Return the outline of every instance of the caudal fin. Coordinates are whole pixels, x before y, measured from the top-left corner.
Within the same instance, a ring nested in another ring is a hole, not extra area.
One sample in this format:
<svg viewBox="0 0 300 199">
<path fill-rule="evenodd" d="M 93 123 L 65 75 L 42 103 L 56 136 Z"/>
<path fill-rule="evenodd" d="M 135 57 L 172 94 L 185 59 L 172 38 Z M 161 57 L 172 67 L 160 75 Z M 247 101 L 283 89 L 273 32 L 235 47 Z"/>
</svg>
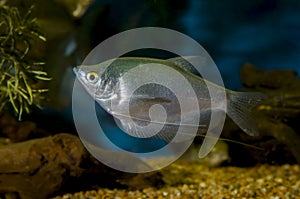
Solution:
<svg viewBox="0 0 300 199">
<path fill-rule="evenodd" d="M 227 112 L 228 114 L 237 125 L 245 132 L 249 135 L 253 136 L 259 134 L 257 129 L 256 126 L 252 110 L 259 104 L 260 104 L 262 100 L 268 98 L 264 94 L 256 92 L 240 92 L 230 91 L 229 93 L 228 91 Z"/>
</svg>

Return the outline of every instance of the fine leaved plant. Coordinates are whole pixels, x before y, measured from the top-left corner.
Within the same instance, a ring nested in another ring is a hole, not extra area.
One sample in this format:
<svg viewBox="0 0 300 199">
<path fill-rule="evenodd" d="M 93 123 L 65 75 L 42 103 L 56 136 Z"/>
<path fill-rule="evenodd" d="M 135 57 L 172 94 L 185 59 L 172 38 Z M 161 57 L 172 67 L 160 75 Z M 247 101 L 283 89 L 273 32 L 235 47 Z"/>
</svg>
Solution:
<svg viewBox="0 0 300 199">
<path fill-rule="evenodd" d="M 44 93 L 48 91 L 44 86 L 43 81 L 51 80 L 43 68 L 45 63 L 42 61 L 37 61 L 32 55 L 31 50 L 38 47 L 38 45 L 33 45 L 40 41 L 45 42 L 46 40 L 44 36 L 40 33 L 36 23 L 36 19 L 31 17 L 33 7 L 31 7 L 25 16 L 21 16 L 19 11 L 17 8 L 4 5 L 0 5 L 0 113 L 9 110 L 13 110 L 13 111 L 20 121 L 23 113 L 25 112 L 29 113 L 33 105 L 41 108 L 41 103 L 45 97 Z"/>
</svg>

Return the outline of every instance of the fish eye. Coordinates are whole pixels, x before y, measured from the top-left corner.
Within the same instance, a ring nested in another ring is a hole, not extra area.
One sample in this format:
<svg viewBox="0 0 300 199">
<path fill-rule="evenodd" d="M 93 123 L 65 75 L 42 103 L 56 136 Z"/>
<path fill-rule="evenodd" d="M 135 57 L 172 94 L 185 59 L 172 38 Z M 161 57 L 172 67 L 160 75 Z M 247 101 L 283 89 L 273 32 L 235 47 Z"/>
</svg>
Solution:
<svg viewBox="0 0 300 199">
<path fill-rule="evenodd" d="M 88 72 L 86 76 L 86 79 L 91 83 L 96 83 L 97 82 L 99 77 L 97 73 L 93 71 L 89 72 Z"/>
</svg>

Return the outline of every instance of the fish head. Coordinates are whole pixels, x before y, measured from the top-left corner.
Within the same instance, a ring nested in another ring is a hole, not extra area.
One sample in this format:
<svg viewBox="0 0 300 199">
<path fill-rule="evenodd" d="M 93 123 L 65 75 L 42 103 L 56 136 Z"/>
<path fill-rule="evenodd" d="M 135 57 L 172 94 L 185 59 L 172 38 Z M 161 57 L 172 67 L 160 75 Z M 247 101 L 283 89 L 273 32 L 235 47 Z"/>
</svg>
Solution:
<svg viewBox="0 0 300 199">
<path fill-rule="evenodd" d="M 99 102 L 110 99 L 115 93 L 115 78 L 112 77 L 107 75 L 106 71 L 107 65 L 106 63 L 99 63 L 101 64 L 93 65 L 81 65 L 74 68 L 73 69 L 74 72 L 76 76 L 79 81 L 83 86 L 88 93 L 97 101 Z"/>
<path fill-rule="evenodd" d="M 76 76 L 79 81 L 90 94 L 95 94 L 95 93 L 97 90 L 101 81 L 101 76 L 99 72 L 96 68 L 91 66 L 84 65 L 82 66 L 78 66 L 74 68 L 73 69 L 74 72 Z"/>
</svg>

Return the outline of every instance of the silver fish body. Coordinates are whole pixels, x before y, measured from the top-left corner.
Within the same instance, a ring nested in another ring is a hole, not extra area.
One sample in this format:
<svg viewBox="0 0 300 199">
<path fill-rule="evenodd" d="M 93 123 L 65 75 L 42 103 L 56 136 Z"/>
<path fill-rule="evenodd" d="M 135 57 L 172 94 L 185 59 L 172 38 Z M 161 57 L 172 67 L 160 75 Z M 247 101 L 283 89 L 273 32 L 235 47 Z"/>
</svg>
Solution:
<svg viewBox="0 0 300 199">
<path fill-rule="evenodd" d="M 237 92 L 225 89 L 226 95 L 224 99 L 224 88 L 208 81 L 196 75 L 190 63 L 180 58 L 176 58 L 165 60 L 149 58 L 128 57 L 124 57 L 110 61 L 88 66 L 80 66 L 74 69 L 76 76 L 87 91 L 105 110 L 116 118 L 120 127 L 126 132 L 139 137 L 145 138 L 155 136 L 163 139 L 169 141 L 173 139 L 180 126 L 187 124 L 185 128 L 180 128 L 182 140 L 194 137 L 188 133 L 196 127 L 192 125 L 195 117 L 200 119 L 196 126 L 199 134 L 205 134 L 211 119 L 212 112 L 222 115 L 226 113 L 249 135 L 258 135 L 251 112 L 251 109 L 261 102 L 265 95 L 258 93 L 251 93 Z M 145 70 L 141 70 L 128 77 L 127 74 L 135 69 L 150 64 Z M 175 77 L 177 73 L 190 84 L 189 88 Z M 134 87 L 146 78 L 154 81 L 136 87 Z M 155 135 L 150 133 L 148 128 L 142 127 L 149 126 L 160 133 Z M 182 111 L 181 100 L 188 107 L 183 114 Z M 163 66 L 175 71 L 175 76 L 165 70 Z M 158 83 L 162 79 L 165 85 Z M 173 91 L 177 89 L 178 97 Z M 151 113 L 154 113 L 155 118 L 151 117 Z M 210 92 L 215 92 L 212 98 Z M 218 121 L 213 122 L 218 126 Z M 196 103 L 197 107 L 192 107 Z"/>
</svg>

